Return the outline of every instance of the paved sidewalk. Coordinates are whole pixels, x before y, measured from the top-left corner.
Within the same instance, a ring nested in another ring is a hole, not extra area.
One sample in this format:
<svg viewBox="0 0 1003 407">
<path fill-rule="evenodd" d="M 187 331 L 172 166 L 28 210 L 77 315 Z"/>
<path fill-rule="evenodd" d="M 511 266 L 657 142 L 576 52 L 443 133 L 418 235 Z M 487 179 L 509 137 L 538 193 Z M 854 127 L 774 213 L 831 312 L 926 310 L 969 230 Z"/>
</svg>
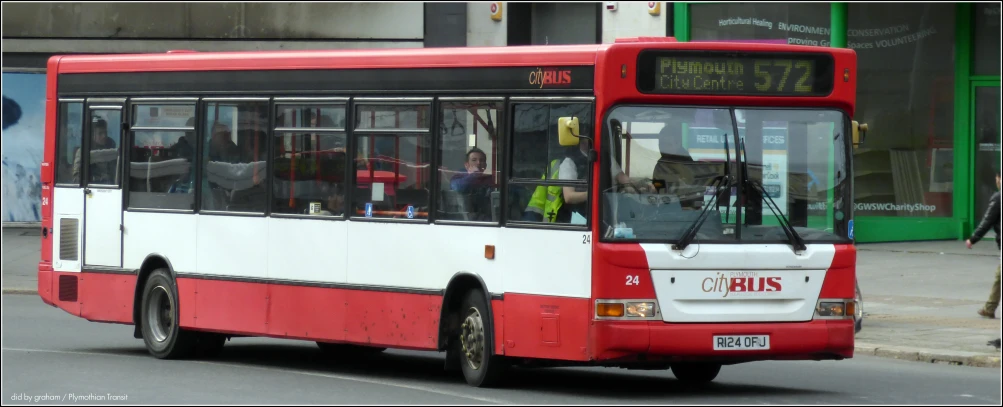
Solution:
<svg viewBox="0 0 1003 407">
<path fill-rule="evenodd" d="M 985 319 L 975 313 L 988 297 L 999 254 L 991 237 L 976 245 L 973 250 L 966 249 L 962 241 L 858 244 L 858 279 L 864 299 L 865 316 L 862 330 L 856 337 L 857 353 L 929 362 L 994 367 L 1000 367 L 1000 352 L 985 343 L 1001 336 L 1001 319 Z M 39 258 L 40 241 L 38 228 L 13 228 L 3 227 L 2 289 L 4 293 L 18 292 L 35 294 L 37 290 L 36 271 Z"/>
<path fill-rule="evenodd" d="M 952 241 L 864 244 L 858 245 L 857 274 L 863 297 L 865 315 L 862 331 L 856 336 L 857 352 L 922 361 L 993 367 L 1000 367 L 1000 352 L 985 343 L 1001 336 L 1001 321 L 997 310 L 997 319 L 987 319 L 975 314 L 988 298 L 996 267 L 1000 261 L 995 242 L 991 237 L 975 245 L 971 251 L 966 248 L 963 241 Z"/>
<path fill-rule="evenodd" d="M 13 291 L 37 293 L 37 269 L 40 258 L 40 249 L 41 243 L 40 226 L 32 227 L 8 227 L 4 225 L 2 232 L 2 277 L 2 285 L 3 293 L 8 293 Z"/>
</svg>

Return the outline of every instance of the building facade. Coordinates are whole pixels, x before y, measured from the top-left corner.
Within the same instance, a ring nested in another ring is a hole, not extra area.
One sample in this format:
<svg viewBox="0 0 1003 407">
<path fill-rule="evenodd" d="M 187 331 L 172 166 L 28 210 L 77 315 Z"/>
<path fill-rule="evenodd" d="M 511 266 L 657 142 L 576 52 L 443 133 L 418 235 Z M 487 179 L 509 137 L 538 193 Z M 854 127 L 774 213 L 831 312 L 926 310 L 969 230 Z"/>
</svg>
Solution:
<svg viewBox="0 0 1003 407">
<path fill-rule="evenodd" d="M 956 239 L 968 236 L 995 188 L 993 173 L 1000 170 L 1000 46 L 1000 3 L 692 3 L 674 2 L 520 3 L 482 3 L 16 3 L 3 6 L 5 198 L 8 194 L 8 129 L 7 112 L 8 74 L 39 72 L 49 54 L 66 53 L 164 52 L 169 49 L 220 50 L 300 49 L 527 45 L 609 43 L 620 37 L 673 36 L 682 41 L 768 42 L 852 48 L 858 55 L 858 107 L 854 119 L 869 125 L 866 142 L 854 150 L 856 239 L 861 242 Z"/>
</svg>

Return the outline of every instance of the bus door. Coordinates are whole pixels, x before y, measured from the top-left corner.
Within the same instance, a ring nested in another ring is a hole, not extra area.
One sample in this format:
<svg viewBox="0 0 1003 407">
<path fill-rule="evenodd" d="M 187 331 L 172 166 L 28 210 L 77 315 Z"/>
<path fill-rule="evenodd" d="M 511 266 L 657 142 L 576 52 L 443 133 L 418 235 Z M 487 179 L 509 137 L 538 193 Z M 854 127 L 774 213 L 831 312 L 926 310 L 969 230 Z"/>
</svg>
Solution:
<svg viewBox="0 0 1003 407">
<path fill-rule="evenodd" d="M 125 151 L 123 132 L 123 100 L 105 100 L 88 100 L 85 122 L 83 175 L 84 179 L 84 251 L 83 266 L 122 267 L 122 215 L 123 195 L 122 188 L 124 168 L 123 152 Z"/>
</svg>

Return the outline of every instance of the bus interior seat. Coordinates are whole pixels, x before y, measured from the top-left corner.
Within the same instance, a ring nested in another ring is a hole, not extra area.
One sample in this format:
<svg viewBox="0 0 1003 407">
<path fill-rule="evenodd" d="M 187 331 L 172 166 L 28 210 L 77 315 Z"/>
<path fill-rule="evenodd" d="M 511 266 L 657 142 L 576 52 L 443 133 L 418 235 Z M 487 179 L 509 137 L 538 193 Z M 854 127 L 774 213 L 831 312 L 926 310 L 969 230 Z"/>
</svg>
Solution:
<svg viewBox="0 0 1003 407">
<path fill-rule="evenodd" d="M 470 220 L 470 214 L 468 200 L 468 196 L 459 192 L 451 190 L 441 190 L 442 204 L 442 208 L 440 208 L 440 213 L 446 218 L 452 220 Z"/>
</svg>

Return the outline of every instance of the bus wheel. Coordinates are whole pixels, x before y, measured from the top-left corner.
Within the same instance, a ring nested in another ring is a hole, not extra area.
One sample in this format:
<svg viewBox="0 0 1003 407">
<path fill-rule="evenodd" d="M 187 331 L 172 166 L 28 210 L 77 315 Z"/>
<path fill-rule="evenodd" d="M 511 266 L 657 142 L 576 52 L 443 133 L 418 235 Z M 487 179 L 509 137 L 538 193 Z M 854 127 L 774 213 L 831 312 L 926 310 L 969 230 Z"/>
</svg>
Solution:
<svg viewBox="0 0 1003 407">
<path fill-rule="evenodd" d="M 715 379 L 719 373 L 722 365 L 713 363 L 680 363 L 671 365 L 671 369 L 675 377 L 682 382 L 693 383 L 708 383 Z"/>
<path fill-rule="evenodd" d="M 174 282 L 166 268 L 153 271 L 147 280 L 143 290 L 141 310 L 141 320 L 144 342 L 150 354 L 161 359 L 175 359 L 189 356 L 194 349 L 197 340 L 196 333 L 187 331 L 180 328 L 178 322 L 178 304 Z"/>
<path fill-rule="evenodd" d="M 505 357 L 493 355 L 494 342 L 492 325 L 487 322 L 488 316 L 486 303 L 484 294 L 479 290 L 472 290 L 467 293 L 461 309 L 461 324 L 458 343 L 460 354 L 461 369 L 468 384 L 477 387 L 492 387 L 499 383 L 506 367 Z"/>
</svg>

